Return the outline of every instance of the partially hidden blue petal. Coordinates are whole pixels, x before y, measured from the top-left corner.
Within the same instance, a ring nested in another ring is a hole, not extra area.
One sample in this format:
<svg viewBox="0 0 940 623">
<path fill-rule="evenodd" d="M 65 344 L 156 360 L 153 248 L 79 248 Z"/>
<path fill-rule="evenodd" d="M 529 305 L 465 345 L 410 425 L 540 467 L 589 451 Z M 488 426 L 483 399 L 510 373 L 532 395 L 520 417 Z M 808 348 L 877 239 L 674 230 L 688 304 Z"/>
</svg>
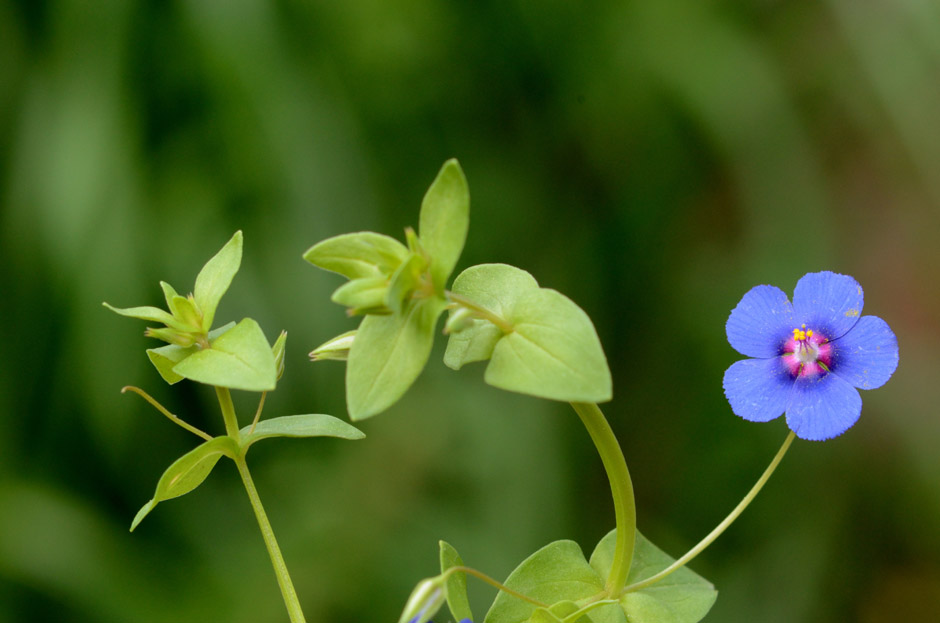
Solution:
<svg viewBox="0 0 940 623">
<path fill-rule="evenodd" d="M 863 290 L 856 280 L 849 276 L 826 271 L 815 273 L 809 273 L 799 280 L 794 290 L 793 305 L 796 315 L 801 323 L 806 323 L 807 328 L 818 332 L 823 331 L 827 339 L 833 340 L 843 336 L 858 322 L 863 307 L 864 299 Z"/>
<path fill-rule="evenodd" d="M 811 377 L 799 377 L 794 385 L 791 401 L 787 409 L 786 418 L 788 426 L 801 439 L 816 441 L 826 440 L 842 434 L 858 420 L 862 404 L 858 391 L 848 382 L 835 374 L 830 373 Z"/>
<path fill-rule="evenodd" d="M 785 293 L 777 287 L 766 285 L 759 285 L 748 291 L 732 311 L 726 324 L 726 335 L 731 346 L 740 353 L 750 357 L 767 358 L 779 355 L 781 345 L 793 328 L 794 318 L 793 309 Z"/>
<path fill-rule="evenodd" d="M 779 357 L 767 359 L 748 359 L 736 362 L 725 372 L 723 384 L 726 396 L 735 414 L 749 421 L 766 422 L 782 415 L 787 407 L 794 381 Z"/>
<path fill-rule="evenodd" d="M 873 389 L 881 386 L 891 377 L 898 365 L 898 346 L 896 337 L 886 322 L 876 316 L 863 316 L 847 334 L 832 343 L 833 351 L 832 372 L 859 389 Z"/>
</svg>

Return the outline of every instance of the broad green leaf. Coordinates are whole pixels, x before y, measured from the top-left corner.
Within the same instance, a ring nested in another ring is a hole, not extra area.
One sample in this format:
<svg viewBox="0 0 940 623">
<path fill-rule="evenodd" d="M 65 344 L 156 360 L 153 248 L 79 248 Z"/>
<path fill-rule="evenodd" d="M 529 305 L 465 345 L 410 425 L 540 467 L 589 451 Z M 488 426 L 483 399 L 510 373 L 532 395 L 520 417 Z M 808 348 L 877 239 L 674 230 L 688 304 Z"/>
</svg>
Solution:
<svg viewBox="0 0 940 623">
<path fill-rule="evenodd" d="M 152 322 L 162 323 L 172 328 L 185 331 L 187 327 L 176 319 L 167 311 L 151 306 L 144 306 L 129 308 L 116 308 L 105 302 L 103 305 L 110 310 L 120 315 Z"/>
<path fill-rule="evenodd" d="M 473 619 L 468 599 L 466 574 L 462 572 L 454 572 L 446 581 L 446 597 L 449 609 L 455 621 L 461 621 L 465 619 Z M 440 562 L 442 574 L 452 567 L 464 567 L 464 562 L 455 549 L 448 543 L 442 540 L 438 543 L 440 547 Z"/>
<path fill-rule="evenodd" d="M 197 276 L 193 293 L 196 306 L 201 310 L 203 318 L 203 331 L 211 328 L 218 305 L 222 297 L 228 289 L 234 276 L 238 272 L 242 256 L 243 235 L 241 231 L 237 231 L 218 253 L 207 262 Z"/>
<path fill-rule="evenodd" d="M 370 315 L 365 317 L 359 327 L 350 350 L 346 374 L 347 404 L 351 419 L 355 421 L 367 418 L 382 412 L 397 401 L 413 383 L 425 366 L 433 344 L 436 320 L 446 305 L 442 298 L 434 297 L 412 301 L 401 314 L 387 315 Z"/>
<path fill-rule="evenodd" d="M 411 298 L 412 293 L 420 286 L 422 272 L 427 268 L 426 261 L 420 255 L 412 253 L 399 267 L 392 276 L 387 292 L 385 303 L 393 313 L 400 313 L 405 305 Z"/>
<path fill-rule="evenodd" d="M 394 272 L 408 254 L 407 248 L 397 240 L 388 236 L 372 232 L 358 232 L 336 236 L 322 241 L 309 249 L 303 256 L 305 260 L 323 269 L 343 275 L 351 279 L 386 276 Z"/>
<path fill-rule="evenodd" d="M 307 414 L 280 417 L 259 421 L 252 432 L 252 426 L 244 427 L 241 431 L 241 443 L 243 450 L 247 450 L 249 446 L 260 440 L 276 437 L 283 437 L 300 438 L 325 436 L 353 440 L 361 439 L 365 437 L 364 433 L 347 423 L 332 416 L 321 414 Z"/>
<path fill-rule="evenodd" d="M 604 353 L 593 325 L 587 314 L 568 298 L 556 291 L 542 288 L 519 299 L 513 307 L 511 319 L 513 330 L 497 342 L 484 376 L 485 382 L 500 388 L 545 398 L 569 402 L 602 402 L 610 400 L 612 395 L 612 381 Z"/>
<path fill-rule="evenodd" d="M 174 372 L 173 368 L 184 359 L 200 349 L 196 345 L 186 348 L 171 344 L 165 346 L 146 350 L 148 357 L 161 376 L 168 384 L 172 385 L 185 378 Z M 207 334 L 210 341 L 234 326 L 235 322 L 231 322 Z"/>
<path fill-rule="evenodd" d="M 385 277 L 364 277 L 351 280 L 341 286 L 332 294 L 331 300 L 336 303 L 351 308 L 356 313 L 360 313 L 386 308 L 386 295 L 389 288 L 389 279 Z"/>
<path fill-rule="evenodd" d="M 154 497 L 142 507 L 133 520 L 130 530 L 133 531 L 142 520 L 160 502 L 181 496 L 193 490 L 202 483 L 222 456 L 234 457 L 238 450 L 237 445 L 231 437 L 220 436 L 202 444 L 178 459 L 165 471 L 158 482 Z"/>
<path fill-rule="evenodd" d="M 177 364 L 172 371 L 176 374 L 195 381 L 215 386 L 252 391 L 271 391 L 276 387 L 277 370 L 272 350 L 259 325 L 252 319 L 246 318 L 211 342 L 211 348 L 198 351 Z"/>
<path fill-rule="evenodd" d="M 430 270 L 435 287 L 438 291 L 442 291 L 462 252 L 468 231 L 470 198 L 466 179 L 456 159 L 451 159 L 445 163 L 423 199 L 420 213 L 419 230 L 420 239 L 431 260 Z"/>
<path fill-rule="evenodd" d="M 688 568 L 682 567 L 651 586 L 624 594 L 619 601 L 629 623 L 695 623 L 704 618 L 716 600 L 717 592 L 712 584 Z M 632 565 L 627 580 L 627 585 L 639 582 L 656 574 L 675 561 L 637 532 Z M 600 541 L 591 557 L 590 564 L 602 577 L 607 577 L 611 570 L 616 538 L 616 530 L 609 533 Z"/>
<path fill-rule="evenodd" d="M 504 582 L 506 586 L 539 602 L 550 605 L 563 601 L 581 601 L 597 595 L 605 590 L 605 580 L 587 563 L 579 546 L 574 541 L 564 540 L 554 542 L 537 551 L 519 565 Z M 537 606 L 500 591 L 485 618 L 483 623 L 523 623 L 533 616 Z"/>
<path fill-rule="evenodd" d="M 146 350 L 148 357 L 161 376 L 168 384 L 172 385 L 182 380 L 184 377 L 174 372 L 173 368 L 183 360 L 199 350 L 198 346 L 194 345 L 187 348 L 171 344 L 165 346 Z"/>
<path fill-rule="evenodd" d="M 455 279 L 452 290 L 455 294 L 467 298 L 494 315 L 510 323 L 516 303 L 527 294 L 538 291 L 538 284 L 531 274 L 521 269 L 505 264 L 481 264 L 466 269 Z M 444 364 L 456 370 L 468 363 L 489 359 L 498 341 L 504 335 L 503 331 L 488 320 L 475 319 L 469 328 L 450 334 L 444 358 Z"/>
</svg>

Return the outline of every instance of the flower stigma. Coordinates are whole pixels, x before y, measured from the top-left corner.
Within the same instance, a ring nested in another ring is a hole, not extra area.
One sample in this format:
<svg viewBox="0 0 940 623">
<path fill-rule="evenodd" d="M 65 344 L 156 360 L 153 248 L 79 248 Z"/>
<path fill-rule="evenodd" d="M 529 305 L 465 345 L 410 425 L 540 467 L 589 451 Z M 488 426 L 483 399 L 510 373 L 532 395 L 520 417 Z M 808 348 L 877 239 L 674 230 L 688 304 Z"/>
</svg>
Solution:
<svg viewBox="0 0 940 623">
<path fill-rule="evenodd" d="M 794 328 L 790 339 L 785 342 L 783 349 L 783 359 L 793 377 L 814 377 L 829 372 L 832 356 L 832 347 L 828 339 L 811 329 L 806 329 L 806 325 L 802 324 L 799 328 Z"/>
</svg>

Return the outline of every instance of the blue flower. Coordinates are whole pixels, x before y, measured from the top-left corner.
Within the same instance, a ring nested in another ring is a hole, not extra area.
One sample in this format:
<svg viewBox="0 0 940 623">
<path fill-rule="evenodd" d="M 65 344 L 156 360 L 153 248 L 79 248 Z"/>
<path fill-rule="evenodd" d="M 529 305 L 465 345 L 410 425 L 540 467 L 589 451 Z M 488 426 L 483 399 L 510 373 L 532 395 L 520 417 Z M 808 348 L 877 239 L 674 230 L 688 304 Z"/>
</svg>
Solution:
<svg viewBox="0 0 940 623">
<path fill-rule="evenodd" d="M 796 284 L 792 305 L 784 292 L 774 286 L 762 285 L 752 288 L 732 311 L 726 325 L 728 341 L 737 352 L 752 358 L 736 362 L 725 372 L 723 386 L 733 412 L 747 421 L 766 422 L 786 413 L 787 426 L 803 440 L 825 440 L 842 434 L 858 420 L 861 410 L 861 399 L 857 389 L 872 389 L 882 386 L 891 376 L 898 365 L 898 347 L 895 335 L 884 321 L 874 316 L 862 316 L 863 290 L 852 277 L 829 272 L 805 274 Z"/>
</svg>

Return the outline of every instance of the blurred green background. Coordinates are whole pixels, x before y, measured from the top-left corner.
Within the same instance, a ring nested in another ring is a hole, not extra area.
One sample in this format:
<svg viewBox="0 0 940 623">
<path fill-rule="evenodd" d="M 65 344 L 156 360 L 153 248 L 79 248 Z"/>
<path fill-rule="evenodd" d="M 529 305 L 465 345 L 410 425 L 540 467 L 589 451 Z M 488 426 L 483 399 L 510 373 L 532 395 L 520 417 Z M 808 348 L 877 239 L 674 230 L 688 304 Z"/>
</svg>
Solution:
<svg viewBox="0 0 940 623">
<path fill-rule="evenodd" d="M 287 372 L 265 415 L 316 412 L 345 416 L 341 363 L 308 364 L 305 352 L 354 324 L 327 297 L 343 280 L 303 263 L 301 252 L 327 236 L 366 228 L 395 235 L 416 222 L 420 199 L 445 158 L 459 157 L 472 189 L 471 229 L 460 266 L 497 261 L 518 265 L 577 301 L 594 319 L 614 373 L 615 399 L 605 408 L 632 468 L 641 531 L 676 556 L 696 542 L 728 512 L 757 478 L 786 434 L 785 423 L 752 424 L 733 416 L 721 392 L 722 373 L 738 356 L 724 340 L 727 313 L 753 284 L 770 283 L 789 291 L 804 272 L 827 269 L 854 275 L 866 289 L 866 312 L 886 318 L 900 338 L 901 367 L 884 389 L 865 393 L 862 419 L 848 434 L 827 443 L 798 442 L 763 493 L 732 529 L 691 565 L 721 590 L 708 622 L 940 621 L 940 290 L 940 5 L 929 0 L 721 1 L 360 0 L 349 3 L 246 0 L 0 0 L 0 353 L 0 622 L 274 623 L 287 619 L 250 507 L 231 463 L 223 462 L 201 489 L 160 506 L 132 536 L 126 529 L 167 465 L 198 441 L 119 387 L 140 385 L 194 425 L 221 432 L 215 396 L 203 386 L 163 384 L 144 355 L 143 323 L 113 316 L 100 305 L 162 305 L 159 279 L 188 292 L 201 265 L 239 228 L 246 239 L 243 267 L 219 311 L 219 321 L 256 317 L 270 338 L 289 330 Z M 425 374 L 397 406 L 362 425 L 368 439 L 266 442 L 249 459 L 310 622 L 393 621 L 417 580 L 436 573 L 437 539 L 451 541 L 468 563 L 499 577 L 551 539 L 574 538 L 587 552 L 614 524 L 606 479 L 589 439 L 570 408 L 486 387 L 479 364 L 454 374 L 440 363 L 441 339 Z M 479 621 L 494 592 L 471 581 L 471 595 Z M 242 419 L 253 413 L 253 396 L 241 395 Z"/>
</svg>

